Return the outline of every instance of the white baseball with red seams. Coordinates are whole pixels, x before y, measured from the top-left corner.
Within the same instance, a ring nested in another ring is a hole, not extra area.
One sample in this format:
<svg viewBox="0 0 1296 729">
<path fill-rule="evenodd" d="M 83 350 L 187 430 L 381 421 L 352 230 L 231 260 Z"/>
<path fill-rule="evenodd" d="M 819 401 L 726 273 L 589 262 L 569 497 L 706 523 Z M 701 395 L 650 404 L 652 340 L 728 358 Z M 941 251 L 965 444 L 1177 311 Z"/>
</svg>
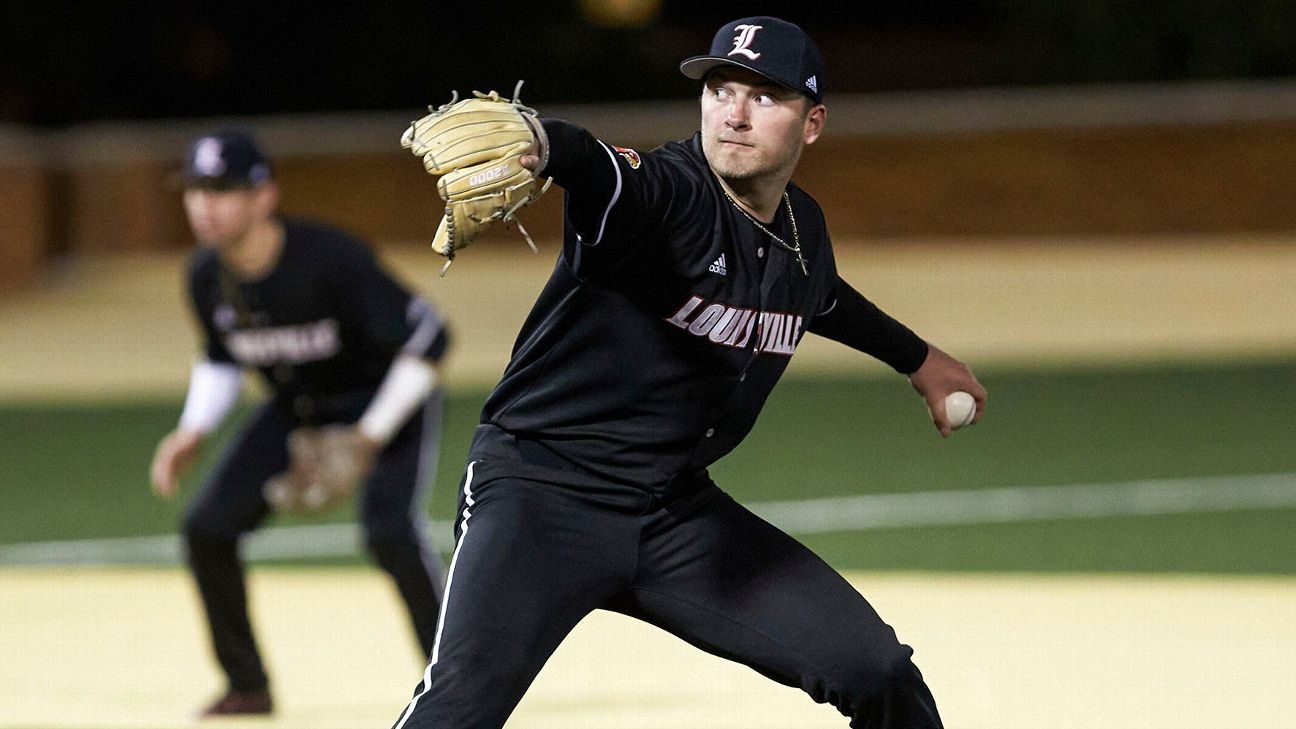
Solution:
<svg viewBox="0 0 1296 729">
<path fill-rule="evenodd" d="M 972 395 L 963 391 L 956 391 L 946 396 L 945 401 L 946 416 L 950 423 L 952 429 L 958 429 L 971 423 L 976 413 L 976 403 Z"/>
</svg>

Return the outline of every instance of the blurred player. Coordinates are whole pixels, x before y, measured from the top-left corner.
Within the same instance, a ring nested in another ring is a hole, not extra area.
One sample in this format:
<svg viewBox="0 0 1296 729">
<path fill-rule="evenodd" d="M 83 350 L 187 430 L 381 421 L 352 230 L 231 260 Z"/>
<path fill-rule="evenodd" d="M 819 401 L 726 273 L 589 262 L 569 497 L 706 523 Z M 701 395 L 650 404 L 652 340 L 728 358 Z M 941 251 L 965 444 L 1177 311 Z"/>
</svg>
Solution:
<svg viewBox="0 0 1296 729">
<path fill-rule="evenodd" d="M 271 713 L 270 683 L 250 625 L 239 540 L 272 514 L 270 496 L 291 507 L 293 499 L 314 494 L 316 507 L 345 494 L 349 486 L 362 481 L 360 508 L 368 553 L 392 577 L 406 605 L 425 656 L 431 649 L 443 584 L 442 568 L 424 533 L 424 503 L 435 468 L 441 411 L 437 364 L 447 348 L 447 332 L 436 310 L 385 273 L 366 244 L 329 226 L 277 216 L 279 192 L 268 161 L 252 137 L 241 130 L 220 130 L 197 139 L 189 149 L 184 168 L 184 208 L 199 247 L 188 266 L 188 292 L 206 347 L 194 366 L 179 426 L 158 444 L 150 472 L 153 491 L 166 498 L 176 493 L 179 476 L 194 462 L 202 442 L 222 421 L 237 399 L 244 368 L 258 369 L 272 394 L 249 418 L 189 506 L 182 526 L 188 561 L 202 597 L 215 654 L 228 679 L 228 691 L 202 713 L 206 716 Z M 332 435 L 314 452 L 288 446 L 323 432 Z M 268 493 L 267 482 L 283 488 Z"/>
<path fill-rule="evenodd" d="M 399 729 L 494 729 L 504 722 L 553 650 L 586 614 L 601 607 L 633 616 L 835 706 L 856 728 L 940 729 L 936 704 L 907 647 L 849 583 L 806 547 L 735 502 L 712 481 L 706 468 L 742 442 L 807 330 L 882 360 L 910 378 L 942 436 L 951 433 L 943 399 L 957 389 L 972 393 L 983 415 L 986 393 L 969 369 L 880 310 L 839 277 L 822 211 L 790 178 L 803 151 L 825 128 L 824 65 L 816 46 L 800 28 L 773 17 L 740 19 L 719 29 L 709 54 L 685 60 L 680 70 L 701 82 L 701 133 L 646 153 L 605 144 L 575 125 L 549 118 L 521 127 L 524 166 L 540 171 L 566 190 L 562 255 L 519 335 L 511 363 L 487 401 L 472 443 L 459 501 L 457 537 L 437 639 L 423 679 L 396 725 Z M 467 114 L 459 125 L 450 105 L 413 124 L 403 140 L 417 156 L 468 152 L 481 134 L 483 147 L 503 147 L 502 133 L 479 133 L 489 112 Z M 468 183 L 509 177 L 510 162 L 487 158 Z M 800 458 L 794 445 L 773 457 Z"/>
</svg>

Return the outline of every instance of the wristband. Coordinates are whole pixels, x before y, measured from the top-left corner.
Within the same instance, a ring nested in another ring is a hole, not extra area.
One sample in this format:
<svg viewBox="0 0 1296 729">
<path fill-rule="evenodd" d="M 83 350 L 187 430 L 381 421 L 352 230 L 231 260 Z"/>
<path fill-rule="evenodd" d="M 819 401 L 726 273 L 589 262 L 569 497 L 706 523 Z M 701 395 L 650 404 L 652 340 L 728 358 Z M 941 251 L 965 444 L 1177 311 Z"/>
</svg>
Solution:
<svg viewBox="0 0 1296 729">
<path fill-rule="evenodd" d="M 381 444 L 387 444 L 413 412 L 436 387 L 438 378 L 434 368 L 426 359 L 403 353 L 394 360 L 376 394 L 357 423 L 358 431 L 367 438 Z"/>
<path fill-rule="evenodd" d="M 196 431 L 203 434 L 210 433 L 220 424 L 238 399 L 243 373 L 240 367 L 231 363 L 218 363 L 200 359 L 192 366 L 189 388 L 179 422 L 179 429 Z"/>
</svg>

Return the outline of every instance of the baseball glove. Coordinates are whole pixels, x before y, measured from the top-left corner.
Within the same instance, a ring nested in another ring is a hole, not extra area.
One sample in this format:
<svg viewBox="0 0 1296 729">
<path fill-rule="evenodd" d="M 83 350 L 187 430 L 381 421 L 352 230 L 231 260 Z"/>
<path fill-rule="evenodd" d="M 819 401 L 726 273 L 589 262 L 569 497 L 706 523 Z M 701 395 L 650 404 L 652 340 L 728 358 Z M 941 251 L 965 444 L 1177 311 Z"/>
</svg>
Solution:
<svg viewBox="0 0 1296 729">
<path fill-rule="evenodd" d="M 549 188 L 550 180 L 540 184 L 533 173 L 519 163 L 523 155 L 535 152 L 537 140 L 543 143 L 544 135 L 535 110 L 522 105 L 518 98 L 522 83 L 518 82 L 512 100 L 503 98 L 495 91 L 485 94 L 474 90 L 472 98 L 460 100 L 456 91 L 450 102 L 435 109 L 429 107 L 429 114 L 411 124 L 401 138 L 401 145 L 422 159 L 427 173 L 441 176 L 437 187 L 447 206 L 432 243 L 433 250 L 449 259 L 442 271 L 443 275 L 458 250 L 467 247 L 488 227 L 496 221 L 513 222 L 518 210 L 538 199 Z M 534 252 L 535 245 L 519 221 L 518 227 Z"/>
<path fill-rule="evenodd" d="M 318 513 L 326 511 L 347 500 L 360 482 L 367 476 L 372 464 L 372 457 L 361 442 L 359 434 L 351 427 L 335 425 L 318 428 L 297 428 L 288 435 L 290 465 L 288 470 L 269 479 L 264 486 L 264 496 L 275 510 L 288 513 Z"/>
</svg>

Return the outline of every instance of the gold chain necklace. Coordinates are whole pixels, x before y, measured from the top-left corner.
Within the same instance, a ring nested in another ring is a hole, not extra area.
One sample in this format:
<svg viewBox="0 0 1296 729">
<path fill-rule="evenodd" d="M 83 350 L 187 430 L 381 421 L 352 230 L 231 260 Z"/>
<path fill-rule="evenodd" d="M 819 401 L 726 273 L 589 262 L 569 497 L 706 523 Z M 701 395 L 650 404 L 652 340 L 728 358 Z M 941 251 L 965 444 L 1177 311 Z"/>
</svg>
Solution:
<svg viewBox="0 0 1296 729">
<path fill-rule="evenodd" d="M 754 225 L 768 236 L 783 249 L 795 254 L 802 270 L 804 275 L 808 276 L 808 271 L 805 259 L 802 254 L 799 238 L 799 233 L 788 194 L 785 190 L 782 195 L 792 228 L 794 244 L 790 245 L 757 220 L 744 209 L 722 188 L 723 193 L 728 201 Z"/>
</svg>

